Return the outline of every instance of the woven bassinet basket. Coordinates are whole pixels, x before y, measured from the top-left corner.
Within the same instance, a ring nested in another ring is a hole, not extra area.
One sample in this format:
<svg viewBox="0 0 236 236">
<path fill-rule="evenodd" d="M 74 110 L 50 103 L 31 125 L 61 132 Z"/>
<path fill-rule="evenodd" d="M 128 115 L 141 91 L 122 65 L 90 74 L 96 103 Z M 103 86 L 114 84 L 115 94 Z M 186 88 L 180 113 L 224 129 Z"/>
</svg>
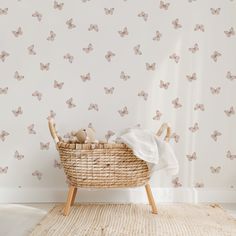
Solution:
<svg viewBox="0 0 236 236">
<path fill-rule="evenodd" d="M 108 144 L 110 143 L 102 144 L 91 144 L 67 143 L 59 140 L 55 127 L 54 120 L 49 120 L 49 128 L 52 136 L 56 144 L 56 146 L 59 152 L 61 161 L 64 171 L 71 186 L 83 188 L 113 188 L 134 187 L 146 185 L 150 178 L 150 173 L 146 162 L 134 156 L 132 150 L 124 144 Z M 163 124 L 157 133 L 160 137 L 164 130 L 167 129 L 167 133 L 165 137 L 165 141 L 169 141 L 170 135 L 170 129 L 167 124 Z"/>
</svg>

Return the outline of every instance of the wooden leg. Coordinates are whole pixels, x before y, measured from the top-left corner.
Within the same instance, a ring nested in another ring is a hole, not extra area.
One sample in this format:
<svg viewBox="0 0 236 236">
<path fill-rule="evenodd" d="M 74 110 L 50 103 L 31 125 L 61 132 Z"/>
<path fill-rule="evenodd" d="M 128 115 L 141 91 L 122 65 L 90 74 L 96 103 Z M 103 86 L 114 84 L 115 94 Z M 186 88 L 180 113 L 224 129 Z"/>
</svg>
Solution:
<svg viewBox="0 0 236 236">
<path fill-rule="evenodd" d="M 67 198 L 67 200 L 64 210 L 63 215 L 66 216 L 68 215 L 70 208 L 73 197 L 73 195 L 75 187 L 71 186 L 70 186 Z"/>
<path fill-rule="evenodd" d="M 149 184 L 146 184 L 145 187 L 149 203 L 151 205 L 152 211 L 153 214 L 157 214 L 157 209 L 154 198 L 153 199 L 153 195 Z"/>
<path fill-rule="evenodd" d="M 77 192 L 77 188 L 74 188 L 73 195 L 72 197 L 71 206 L 74 204 Z"/>
</svg>

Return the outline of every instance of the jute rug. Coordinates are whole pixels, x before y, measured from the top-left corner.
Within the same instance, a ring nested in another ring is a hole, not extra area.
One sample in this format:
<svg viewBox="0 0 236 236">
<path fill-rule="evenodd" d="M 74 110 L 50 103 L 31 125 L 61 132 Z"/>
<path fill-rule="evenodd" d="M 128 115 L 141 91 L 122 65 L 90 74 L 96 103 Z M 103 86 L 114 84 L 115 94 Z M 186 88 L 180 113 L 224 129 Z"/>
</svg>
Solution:
<svg viewBox="0 0 236 236">
<path fill-rule="evenodd" d="M 36 227 L 31 234 L 31 236 L 86 236 L 160 236 L 236 236 L 236 220 L 229 216 L 219 205 L 213 205 L 209 206 L 185 204 L 163 205 L 159 205 L 159 212 L 157 216 L 150 213 L 150 209 L 148 205 L 140 204 L 83 204 L 72 207 L 69 216 L 65 217 L 61 213 L 64 205 L 58 205 L 52 209 Z"/>
</svg>

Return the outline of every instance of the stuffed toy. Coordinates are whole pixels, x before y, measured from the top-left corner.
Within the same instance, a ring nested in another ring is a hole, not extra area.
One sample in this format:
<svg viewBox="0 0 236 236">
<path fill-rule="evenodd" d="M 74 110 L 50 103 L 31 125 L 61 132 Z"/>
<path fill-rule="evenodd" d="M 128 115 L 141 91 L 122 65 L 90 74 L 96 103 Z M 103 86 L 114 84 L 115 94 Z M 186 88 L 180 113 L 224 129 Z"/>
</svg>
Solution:
<svg viewBox="0 0 236 236">
<path fill-rule="evenodd" d="M 76 141 L 80 143 L 98 143 L 98 142 L 95 137 L 95 130 L 92 128 L 88 128 L 84 129 L 81 129 L 76 132 L 72 132 L 71 134 L 73 142 L 74 141 Z"/>
</svg>

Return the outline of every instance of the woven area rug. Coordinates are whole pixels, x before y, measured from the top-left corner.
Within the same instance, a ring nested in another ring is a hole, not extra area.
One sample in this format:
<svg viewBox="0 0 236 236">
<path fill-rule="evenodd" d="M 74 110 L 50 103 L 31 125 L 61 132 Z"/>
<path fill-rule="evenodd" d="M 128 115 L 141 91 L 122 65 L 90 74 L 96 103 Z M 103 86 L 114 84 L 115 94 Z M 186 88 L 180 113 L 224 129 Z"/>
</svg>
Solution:
<svg viewBox="0 0 236 236">
<path fill-rule="evenodd" d="M 150 213 L 150 206 L 142 204 L 83 204 L 72 207 L 69 216 L 64 217 L 61 213 L 64 205 L 58 205 L 54 207 L 36 227 L 31 234 L 31 236 L 78 236 L 137 236 L 141 235 L 148 236 L 215 236 L 236 236 L 236 220 L 227 214 L 220 206 L 216 205 L 205 206 L 201 205 L 182 204 L 166 205 L 159 205 L 159 212 L 157 216 Z"/>
</svg>

